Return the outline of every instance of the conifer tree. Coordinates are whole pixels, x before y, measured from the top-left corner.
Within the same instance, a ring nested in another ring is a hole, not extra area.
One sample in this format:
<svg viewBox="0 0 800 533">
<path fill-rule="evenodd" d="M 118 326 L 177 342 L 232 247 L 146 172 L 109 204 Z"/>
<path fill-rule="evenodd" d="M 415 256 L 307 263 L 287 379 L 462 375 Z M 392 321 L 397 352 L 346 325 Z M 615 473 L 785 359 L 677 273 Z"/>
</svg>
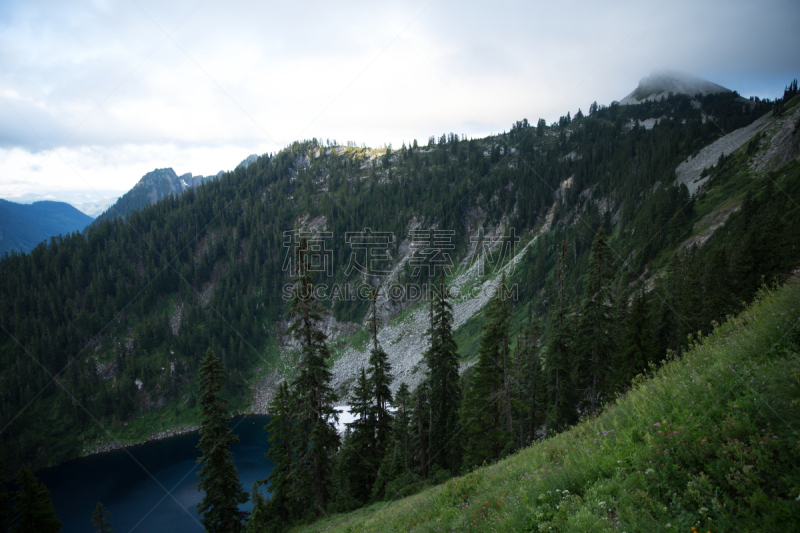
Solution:
<svg viewBox="0 0 800 533">
<path fill-rule="evenodd" d="M 539 328 L 530 316 L 529 323 L 518 339 L 517 352 L 519 353 L 522 391 L 519 398 L 524 403 L 527 419 L 520 429 L 523 439 L 523 443 L 528 443 L 536 440 L 536 430 L 544 424 L 547 404 L 545 382 L 541 355 L 537 344 L 539 335 Z"/>
<path fill-rule="evenodd" d="M 61 529 L 62 523 L 56 515 L 49 492 L 45 485 L 37 479 L 27 467 L 22 467 L 18 473 L 17 478 L 18 489 L 15 495 L 15 504 L 12 511 L 11 533 L 56 533 Z"/>
<path fill-rule="evenodd" d="M 372 464 L 367 466 L 356 452 L 353 445 L 351 428 L 345 428 L 342 443 L 335 457 L 335 462 L 331 478 L 331 486 L 329 502 L 326 513 L 337 513 L 348 512 L 363 506 L 365 502 L 363 496 L 364 483 L 359 481 L 364 467 L 373 468 Z M 360 498 L 356 498 L 355 493 L 362 491 Z"/>
<path fill-rule="evenodd" d="M 436 465 L 454 475 L 459 471 L 461 458 L 460 441 L 453 439 L 459 429 L 459 413 L 461 398 L 457 346 L 453 336 L 453 321 L 452 306 L 449 301 L 448 288 L 442 279 L 431 300 L 432 324 L 428 333 L 431 345 L 426 354 L 426 361 L 428 366 L 427 381 L 429 389 L 429 407 L 430 411 L 428 455 L 431 466 Z"/>
<path fill-rule="evenodd" d="M 112 533 L 113 531 L 111 524 L 108 518 L 110 514 L 108 510 L 103 506 L 101 502 L 98 502 L 96 507 L 92 515 L 92 523 L 96 528 L 96 533 Z"/>
<path fill-rule="evenodd" d="M 465 435 L 464 466 L 468 468 L 497 459 L 506 445 L 514 440 L 510 420 L 510 403 L 508 396 L 507 377 L 508 341 L 510 312 L 503 299 L 505 284 L 504 274 L 500 286 L 484 311 L 484 322 L 479 348 L 479 359 L 475 367 L 465 396 L 461 414 Z"/>
<path fill-rule="evenodd" d="M 393 419 L 392 437 L 386 450 L 374 483 L 372 493 L 372 501 L 396 498 L 402 496 L 402 487 L 415 482 L 416 478 L 411 471 L 411 433 L 410 429 L 411 419 L 411 394 L 406 383 L 401 383 L 393 403 L 396 409 Z"/>
<path fill-rule="evenodd" d="M 726 248 L 724 245 L 713 252 L 703 278 L 703 302 L 704 310 L 702 322 L 702 326 L 710 331 L 712 321 L 722 322 L 723 317 L 734 309 L 732 296 L 733 290 L 729 268 Z"/>
<path fill-rule="evenodd" d="M 2 459 L 0 459 L 0 532 L 5 533 L 8 529 L 8 522 L 11 517 L 10 510 L 10 496 L 7 489 L 8 480 L 5 473 L 5 465 Z"/>
<path fill-rule="evenodd" d="M 704 312 L 702 266 L 697 254 L 696 245 L 691 248 L 690 254 L 686 259 L 684 265 L 684 274 L 681 297 L 680 312 L 676 317 L 681 341 L 685 340 L 687 335 L 697 335 L 700 331 L 708 332 L 711 328 L 710 324 L 704 324 L 703 317 Z"/>
<path fill-rule="evenodd" d="M 293 296 L 288 313 L 293 322 L 287 331 L 300 343 L 300 358 L 296 376 L 292 385 L 297 394 L 296 411 L 296 446 L 299 469 L 295 478 L 294 490 L 298 498 L 311 497 L 310 506 L 320 515 L 324 514 L 334 465 L 333 456 L 339 444 L 339 437 L 335 427 L 338 416 L 334 407 L 335 395 L 330 385 L 332 374 L 326 363 L 330 356 L 325 334 L 319 327 L 327 310 L 315 299 L 313 278 L 308 268 L 310 260 L 307 242 L 303 240 L 297 250 L 298 266 L 294 281 Z"/>
<path fill-rule="evenodd" d="M 573 383 L 574 377 L 573 367 L 574 363 L 574 340 L 571 336 L 570 320 L 564 303 L 563 284 L 567 247 L 566 243 L 562 243 L 559 253 L 559 262 L 557 282 L 558 299 L 555 311 L 550 313 L 548 327 L 548 342 L 545 360 L 545 367 L 547 378 L 548 404 L 546 425 L 549 433 L 559 432 L 575 423 L 578 418 L 577 408 Z"/>
<path fill-rule="evenodd" d="M 263 482 L 269 486 L 270 498 L 265 502 L 266 510 L 262 517 L 272 524 L 272 529 L 279 529 L 281 524 L 285 525 L 292 524 L 303 512 L 295 508 L 295 501 L 291 496 L 294 471 L 293 433 L 294 398 L 288 382 L 284 381 L 279 384 L 275 395 L 270 402 L 269 411 L 273 416 L 270 421 L 265 427 L 271 447 L 265 456 L 274 464 L 272 472 Z M 254 498 L 254 515 L 256 508 L 256 503 Z M 257 522 L 251 515 L 251 522 Z"/>
<path fill-rule="evenodd" d="M 397 413 L 394 422 L 394 436 L 396 441 L 402 448 L 403 467 L 406 472 L 410 471 L 409 462 L 409 456 L 410 452 L 409 443 L 409 431 L 411 407 L 411 395 L 407 384 L 404 381 L 399 387 L 395 399 L 394 404 L 397 409 Z"/>
<path fill-rule="evenodd" d="M 683 280 L 684 281 L 682 256 L 676 253 L 671 258 L 667 268 L 667 272 L 664 282 L 659 286 L 657 294 L 660 301 L 658 312 L 658 317 L 656 329 L 656 356 L 662 355 L 669 349 L 679 352 L 681 339 L 679 317 L 681 316 L 682 308 Z"/>
<path fill-rule="evenodd" d="M 630 309 L 625 318 L 621 339 L 621 343 L 614 361 L 615 381 L 618 387 L 624 387 L 628 385 L 633 377 L 645 371 L 649 363 L 655 359 L 655 333 L 651 313 L 650 298 L 644 290 L 644 286 L 640 285 L 634 293 Z"/>
<path fill-rule="evenodd" d="M 265 531 L 281 531 L 281 526 L 270 525 L 275 517 L 270 512 L 269 500 L 262 495 L 259 489 L 260 482 L 258 480 L 253 483 L 251 490 L 251 500 L 254 505 L 244 529 L 245 533 L 259 533 Z M 282 523 L 288 526 L 290 522 L 287 521 Z"/>
<path fill-rule="evenodd" d="M 581 309 L 579 324 L 579 348 L 581 352 L 580 379 L 587 392 L 587 400 L 589 413 L 594 415 L 605 392 L 608 373 L 614 351 L 615 323 L 611 281 L 611 253 L 608 247 L 604 230 L 600 227 L 594 239 L 590 256 L 585 294 Z"/>
<path fill-rule="evenodd" d="M 239 441 L 238 436 L 234 435 L 228 426 L 227 401 L 219 394 L 225 382 L 224 370 L 220 360 L 209 347 L 201 363 L 199 374 L 201 393 L 199 401 L 201 425 L 199 442 L 197 446 L 202 454 L 197 462 L 203 465 L 197 474 L 200 479 L 198 489 L 206 492 L 197 509 L 198 514 L 202 514 L 201 522 L 208 533 L 230 533 L 242 531 L 248 514 L 238 506 L 248 501 L 248 495 L 243 489 L 229 448 L 231 444 Z"/>
<path fill-rule="evenodd" d="M 350 411 L 356 420 L 347 424 L 348 428 L 347 443 L 351 452 L 348 458 L 348 467 L 344 472 L 348 476 L 350 490 L 353 497 L 363 503 L 369 499 L 381 456 L 376 446 L 376 432 L 377 421 L 373 389 L 362 366 L 352 393 L 352 398 L 350 404 Z"/>
<path fill-rule="evenodd" d="M 392 382 L 391 365 L 388 360 L 388 355 L 379 344 L 377 338 L 378 328 L 377 305 L 376 307 L 377 291 L 373 291 L 372 298 L 372 309 L 371 332 L 373 345 L 369 360 L 369 383 L 374 400 L 375 438 L 374 446 L 376 453 L 382 455 L 383 451 L 389 440 L 391 432 L 391 414 L 389 407 L 393 401 L 390 387 Z"/>
<path fill-rule="evenodd" d="M 428 381 L 423 381 L 414 392 L 412 399 L 413 409 L 411 418 L 411 422 L 413 434 L 413 448 L 419 474 L 423 478 L 427 478 L 430 465 L 428 457 L 428 452 L 430 425 L 431 417 L 429 400 L 430 388 Z"/>
</svg>

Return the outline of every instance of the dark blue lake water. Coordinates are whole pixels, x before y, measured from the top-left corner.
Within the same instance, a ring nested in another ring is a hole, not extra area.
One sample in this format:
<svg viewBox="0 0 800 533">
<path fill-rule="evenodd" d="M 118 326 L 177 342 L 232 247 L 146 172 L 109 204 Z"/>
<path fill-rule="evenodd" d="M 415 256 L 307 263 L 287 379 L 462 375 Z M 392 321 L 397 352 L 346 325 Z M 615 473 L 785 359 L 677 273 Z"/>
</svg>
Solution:
<svg viewBox="0 0 800 533">
<path fill-rule="evenodd" d="M 75 459 L 56 467 L 37 472 L 37 476 L 45 483 L 51 494 L 57 514 L 64 524 L 63 533 L 95 533 L 90 521 L 93 510 L 99 500 L 111 513 L 110 519 L 115 532 L 172 533 L 203 532 L 195 507 L 203 496 L 197 490 L 199 465 L 195 462 L 199 454 L 196 446 L 199 440 L 199 433 L 196 432 L 113 452 Z M 267 433 L 263 428 L 270 420 L 267 416 L 250 415 L 234 418 L 230 425 L 242 441 L 231 447 L 243 488 L 249 493 L 255 480 L 263 479 L 272 471 L 272 465 L 264 456 L 268 448 Z M 249 511 L 252 505 L 248 502 L 243 508 Z"/>
</svg>

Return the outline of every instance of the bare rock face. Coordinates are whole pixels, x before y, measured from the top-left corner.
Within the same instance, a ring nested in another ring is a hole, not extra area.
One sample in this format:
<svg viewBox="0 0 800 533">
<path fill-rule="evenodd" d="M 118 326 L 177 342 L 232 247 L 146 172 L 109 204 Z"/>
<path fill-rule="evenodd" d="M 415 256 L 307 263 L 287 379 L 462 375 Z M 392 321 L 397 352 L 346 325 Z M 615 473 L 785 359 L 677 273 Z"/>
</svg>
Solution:
<svg viewBox="0 0 800 533">
<path fill-rule="evenodd" d="M 676 169 L 676 178 L 675 185 L 685 184 L 693 196 L 706 181 L 708 177 L 701 177 L 703 170 L 709 168 L 717 163 L 721 154 L 729 155 L 735 150 L 744 145 L 765 127 L 772 113 L 767 113 L 749 125 L 731 132 L 705 147 L 694 157 L 682 162 Z"/>
<path fill-rule="evenodd" d="M 710 213 L 694 224 L 693 230 L 700 232 L 684 241 L 680 246 L 681 249 L 686 248 L 690 248 L 694 245 L 701 246 L 712 236 L 714 232 L 724 224 L 730 216 L 741 208 L 741 201 L 716 210 Z"/>
<path fill-rule="evenodd" d="M 768 140 L 760 142 L 759 150 L 751 163 L 751 167 L 754 172 L 762 172 L 769 171 L 800 157 L 800 105 L 795 105 L 792 109 L 788 110 L 772 121 L 773 122 L 763 129 Z"/>
</svg>

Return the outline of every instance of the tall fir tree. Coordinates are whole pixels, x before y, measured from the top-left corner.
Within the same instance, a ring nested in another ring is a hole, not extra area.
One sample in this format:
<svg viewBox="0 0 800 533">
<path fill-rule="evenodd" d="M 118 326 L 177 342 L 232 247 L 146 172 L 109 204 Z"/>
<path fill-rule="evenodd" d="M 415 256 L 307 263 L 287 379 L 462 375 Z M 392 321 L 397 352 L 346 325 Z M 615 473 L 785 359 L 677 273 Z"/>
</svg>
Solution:
<svg viewBox="0 0 800 533">
<path fill-rule="evenodd" d="M 352 496 L 363 504 L 369 500 L 381 457 L 376 438 L 377 428 L 377 420 L 373 389 L 362 366 L 353 389 L 350 404 L 350 413 L 354 417 L 354 421 L 347 424 L 348 428 L 347 441 L 349 454 L 342 458 L 346 463 L 345 473 L 349 480 L 349 485 Z"/>
<path fill-rule="evenodd" d="M 8 523 L 11 517 L 10 500 L 10 495 L 7 488 L 9 481 L 6 476 L 5 469 L 5 464 L 1 458 L 0 460 L 0 532 L 4 533 L 8 531 Z"/>
<path fill-rule="evenodd" d="M 236 467 L 233 462 L 230 445 L 240 440 L 228 427 L 229 415 L 226 401 L 220 393 L 225 381 L 225 374 L 222 364 L 211 348 L 208 349 L 201 363 L 199 374 L 201 393 L 199 401 L 201 426 L 200 433 L 200 440 L 197 446 L 202 455 L 196 461 L 203 465 L 197 474 L 200 479 L 197 490 L 206 492 L 197 508 L 198 514 L 202 514 L 201 522 L 208 533 L 235 533 L 243 530 L 248 513 L 238 507 L 248 501 L 248 494 L 243 490 Z"/>
<path fill-rule="evenodd" d="M 312 274 L 309 268 L 313 258 L 309 252 L 307 240 L 303 239 L 297 250 L 297 268 L 288 315 L 293 322 L 288 331 L 300 345 L 300 358 L 296 375 L 291 385 L 297 393 L 296 414 L 296 443 L 298 471 L 296 472 L 294 490 L 297 497 L 301 499 L 306 495 L 310 495 L 309 506 L 319 515 L 325 514 L 334 464 L 333 457 L 339 445 L 339 438 L 335 425 L 339 417 L 334 407 L 335 395 L 330 384 L 332 375 L 327 363 L 330 356 L 325 333 L 319 329 L 327 311 L 316 299 Z"/>
<path fill-rule="evenodd" d="M 640 284 L 634 292 L 629 312 L 625 316 L 622 326 L 621 342 L 617 351 L 613 366 L 615 374 L 614 381 L 617 388 L 626 388 L 633 377 L 645 371 L 650 363 L 655 359 L 655 330 L 652 318 L 650 296 L 644 291 L 644 285 Z"/>
<path fill-rule="evenodd" d="M 727 248 L 723 245 L 715 250 L 710 257 L 707 267 L 703 276 L 703 302 L 704 310 L 701 325 L 710 331 L 712 321 L 722 322 L 726 314 L 734 311 L 733 288 L 727 254 Z"/>
<path fill-rule="evenodd" d="M 103 506 L 101 502 L 98 502 L 94 511 L 93 511 L 91 523 L 96 527 L 96 533 L 113 533 L 110 520 L 109 521 L 110 512 Z"/>
<path fill-rule="evenodd" d="M 703 317 L 704 312 L 703 291 L 703 266 L 699 260 L 697 248 L 695 244 L 684 261 L 684 275 L 681 298 L 680 313 L 676 315 L 676 319 L 680 333 L 680 339 L 683 345 L 688 334 L 696 335 L 700 332 L 708 332 L 711 328 L 710 324 L 704 324 Z"/>
<path fill-rule="evenodd" d="M 513 436 L 510 420 L 511 415 L 508 386 L 507 363 L 509 347 L 510 312 L 504 300 L 505 288 L 505 278 L 503 274 L 500 285 L 486 307 L 484 313 L 484 321 L 479 348 L 479 359 L 474 368 L 464 399 L 461 415 L 465 435 L 464 466 L 468 468 L 497 459 L 509 442 L 513 442 Z"/>
<path fill-rule="evenodd" d="M 399 387 L 395 399 L 394 404 L 397 410 L 394 425 L 394 436 L 397 443 L 402 449 L 403 468 L 406 472 L 410 471 L 409 459 L 410 455 L 409 439 L 410 427 L 411 399 L 411 394 L 407 385 L 404 381 Z"/>
<path fill-rule="evenodd" d="M 273 416 L 265 427 L 270 444 L 266 457 L 274 465 L 270 475 L 263 481 L 268 486 L 270 494 L 269 499 L 263 501 L 263 513 L 257 504 L 254 496 L 254 511 L 248 524 L 262 522 L 261 529 L 272 531 L 279 531 L 287 527 L 303 514 L 302 510 L 297 508 L 296 499 L 292 497 L 295 458 L 293 453 L 294 431 L 293 419 L 295 406 L 293 393 L 287 382 L 283 381 L 279 384 L 276 392 L 269 405 L 269 411 Z"/>
<path fill-rule="evenodd" d="M 392 423 L 392 437 L 385 451 L 372 491 L 372 500 L 393 499 L 401 496 L 403 490 L 398 487 L 415 481 L 415 477 L 411 472 L 410 425 L 411 421 L 411 394 L 406 383 L 401 383 L 395 396 L 393 404 L 396 409 Z"/>
<path fill-rule="evenodd" d="M 667 268 L 667 272 L 663 282 L 658 284 L 656 291 L 656 296 L 659 301 L 658 316 L 656 328 L 656 356 L 663 355 L 668 350 L 672 350 L 679 354 L 681 339 L 681 325 L 678 317 L 682 316 L 684 273 L 684 262 L 681 254 L 675 253 L 671 258 Z"/>
<path fill-rule="evenodd" d="M 523 437 L 523 444 L 536 440 L 536 430 L 545 423 L 547 402 L 546 395 L 546 382 L 544 378 L 543 363 L 538 344 L 540 332 L 538 326 L 530 316 L 528 324 L 519 337 L 517 347 L 520 361 L 521 373 L 521 388 L 520 399 L 525 404 L 527 416 L 525 421 L 520 429 L 520 433 Z"/>
<path fill-rule="evenodd" d="M 594 238 L 590 255 L 584 299 L 581 306 L 579 324 L 578 339 L 581 361 L 579 368 L 581 384 L 586 392 L 588 413 L 594 414 L 606 392 L 607 379 L 615 347 L 616 328 L 612 286 L 611 252 L 607 244 L 605 232 L 601 227 Z"/>
<path fill-rule="evenodd" d="M 17 475 L 18 490 L 15 495 L 15 504 L 12 510 L 11 533 L 57 533 L 63 525 L 56 515 L 49 492 L 44 483 L 40 482 L 27 467 L 22 467 Z"/>
<path fill-rule="evenodd" d="M 558 433 L 578 421 L 577 403 L 574 385 L 574 340 L 571 334 L 571 321 L 564 302 L 564 273 L 567 249 L 566 243 L 562 243 L 559 252 L 559 264 L 557 274 L 557 306 L 554 312 L 549 313 L 548 334 L 548 341 L 545 359 L 545 370 L 547 378 L 548 403 L 546 423 L 548 433 Z"/>
<path fill-rule="evenodd" d="M 461 400 L 461 391 L 459 381 L 459 359 L 456 342 L 453 337 L 453 316 L 452 305 L 449 301 L 449 288 L 442 278 L 439 283 L 438 290 L 434 290 L 431 300 L 431 327 L 429 331 L 430 345 L 425 357 L 428 368 L 426 380 L 428 384 L 430 417 L 429 427 L 428 456 L 431 466 L 435 465 L 455 476 L 460 469 L 461 453 L 460 440 L 454 439 L 459 430 L 459 412 Z"/>
<path fill-rule="evenodd" d="M 391 422 L 392 416 L 389 408 L 392 402 L 391 386 L 392 380 L 392 367 L 388 360 L 388 355 L 378 342 L 378 333 L 377 290 L 374 290 L 371 297 L 372 309 L 371 334 L 373 346 L 370 353 L 368 373 L 369 382 L 374 399 L 375 439 L 374 446 L 377 454 L 382 455 L 391 435 Z"/>
<path fill-rule="evenodd" d="M 430 468 L 430 463 L 428 453 L 430 433 L 431 412 L 429 400 L 430 394 L 430 386 L 428 381 L 423 381 L 416 389 L 412 396 L 412 402 L 413 408 L 411 418 L 411 422 L 413 434 L 412 444 L 415 460 L 418 467 L 418 473 L 423 478 L 427 478 Z"/>
</svg>

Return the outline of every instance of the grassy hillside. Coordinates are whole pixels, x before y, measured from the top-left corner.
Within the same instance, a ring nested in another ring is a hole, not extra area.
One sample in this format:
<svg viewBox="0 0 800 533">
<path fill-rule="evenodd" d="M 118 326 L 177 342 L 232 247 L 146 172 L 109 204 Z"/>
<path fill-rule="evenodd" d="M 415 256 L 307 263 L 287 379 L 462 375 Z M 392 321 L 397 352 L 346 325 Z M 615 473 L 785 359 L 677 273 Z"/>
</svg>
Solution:
<svg viewBox="0 0 800 533">
<path fill-rule="evenodd" d="M 800 521 L 800 346 L 800 285 L 796 279 L 778 290 L 762 290 L 754 304 L 698 342 L 680 358 L 671 357 L 648 378 L 637 380 L 632 390 L 608 406 L 601 415 L 559 435 L 536 443 L 507 459 L 393 503 L 382 503 L 295 530 L 306 532 L 341 531 L 490 531 L 494 532 L 561 531 L 788 531 Z"/>
</svg>

